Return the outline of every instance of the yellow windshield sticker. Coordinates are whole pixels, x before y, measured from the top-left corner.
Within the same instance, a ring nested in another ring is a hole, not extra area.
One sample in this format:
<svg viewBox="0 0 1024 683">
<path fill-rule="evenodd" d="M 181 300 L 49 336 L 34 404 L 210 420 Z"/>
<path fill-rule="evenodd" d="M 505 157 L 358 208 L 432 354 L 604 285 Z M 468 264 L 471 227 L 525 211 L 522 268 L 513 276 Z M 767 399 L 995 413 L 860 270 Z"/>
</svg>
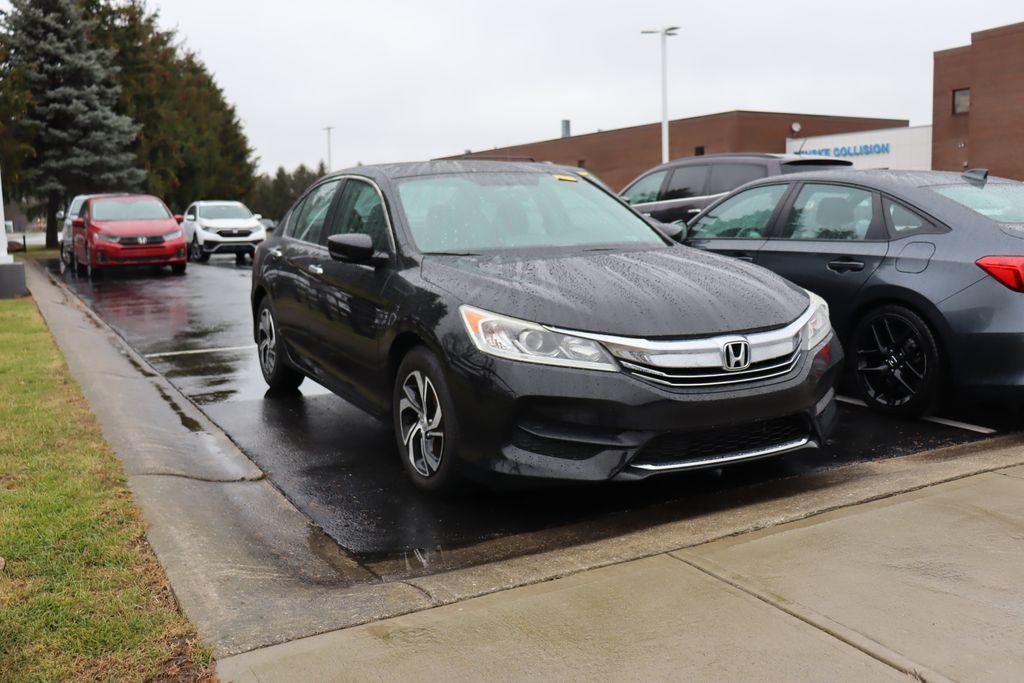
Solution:
<svg viewBox="0 0 1024 683">
<path fill-rule="evenodd" d="M 577 178 L 570 175 L 562 174 L 552 174 L 555 179 L 563 181 L 573 182 L 577 182 Z"/>
</svg>

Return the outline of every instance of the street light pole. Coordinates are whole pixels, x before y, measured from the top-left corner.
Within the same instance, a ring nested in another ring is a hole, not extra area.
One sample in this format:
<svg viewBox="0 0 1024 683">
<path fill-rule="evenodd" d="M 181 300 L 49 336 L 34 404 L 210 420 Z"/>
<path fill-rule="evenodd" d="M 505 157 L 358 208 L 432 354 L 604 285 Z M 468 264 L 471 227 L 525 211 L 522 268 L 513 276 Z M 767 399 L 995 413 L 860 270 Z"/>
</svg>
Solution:
<svg viewBox="0 0 1024 683">
<path fill-rule="evenodd" d="M 668 99 L 667 94 L 668 83 L 667 74 L 667 38 L 675 35 L 679 27 L 672 26 L 654 30 L 642 30 L 641 34 L 659 34 L 661 46 L 662 113 L 661 132 L 662 163 L 668 163 L 669 157 Z"/>
<path fill-rule="evenodd" d="M 326 131 L 327 147 L 327 169 L 329 173 L 332 169 L 332 162 L 331 139 L 331 131 L 335 128 L 332 126 L 327 126 L 323 129 Z"/>
</svg>

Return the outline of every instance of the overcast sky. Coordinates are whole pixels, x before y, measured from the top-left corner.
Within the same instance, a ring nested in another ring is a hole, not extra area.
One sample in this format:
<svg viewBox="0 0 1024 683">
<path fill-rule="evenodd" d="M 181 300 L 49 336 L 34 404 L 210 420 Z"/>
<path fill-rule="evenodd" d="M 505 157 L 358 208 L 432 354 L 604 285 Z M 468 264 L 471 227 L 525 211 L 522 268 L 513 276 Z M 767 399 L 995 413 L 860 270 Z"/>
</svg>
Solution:
<svg viewBox="0 0 1024 683">
<path fill-rule="evenodd" d="M 492 1 L 424 0 L 418 2 L 299 0 L 149 0 L 160 12 L 162 25 L 177 29 L 186 46 L 199 53 L 237 109 L 263 169 L 316 163 L 327 155 L 323 126 L 334 125 L 333 166 L 426 158 L 557 137 L 561 118 L 571 119 L 574 134 L 650 122 L 660 119 L 659 38 L 639 34 L 641 29 L 677 24 L 681 34 L 669 41 L 669 114 L 673 118 L 737 109 L 910 118 L 912 125 L 931 123 L 932 51 L 969 43 L 971 32 L 1024 20 L 1022 0 L 873 0 L 817 1 L 775 0 L 768 2 L 661 0 L 622 2 L 536 0 Z"/>
</svg>

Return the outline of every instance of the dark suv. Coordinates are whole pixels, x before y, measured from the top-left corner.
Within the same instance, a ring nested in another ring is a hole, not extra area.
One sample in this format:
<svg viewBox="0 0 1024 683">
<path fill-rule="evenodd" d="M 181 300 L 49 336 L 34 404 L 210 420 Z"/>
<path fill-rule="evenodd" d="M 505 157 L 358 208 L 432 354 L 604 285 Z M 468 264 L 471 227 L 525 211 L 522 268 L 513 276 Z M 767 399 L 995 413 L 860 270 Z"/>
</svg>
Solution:
<svg viewBox="0 0 1024 683">
<path fill-rule="evenodd" d="M 690 219 L 718 198 L 748 182 L 770 176 L 822 169 L 827 167 L 846 168 L 852 165 L 851 161 L 822 157 L 761 153 L 726 153 L 678 159 L 649 170 L 627 186 L 619 195 L 638 211 L 665 223 Z"/>
</svg>

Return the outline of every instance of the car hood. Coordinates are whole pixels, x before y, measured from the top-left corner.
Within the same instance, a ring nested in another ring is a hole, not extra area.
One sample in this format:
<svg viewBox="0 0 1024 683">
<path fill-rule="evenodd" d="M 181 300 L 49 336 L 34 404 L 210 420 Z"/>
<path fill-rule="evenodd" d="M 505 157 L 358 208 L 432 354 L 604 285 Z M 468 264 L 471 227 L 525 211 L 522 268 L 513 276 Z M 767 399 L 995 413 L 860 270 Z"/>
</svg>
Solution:
<svg viewBox="0 0 1024 683">
<path fill-rule="evenodd" d="M 804 291 L 768 270 L 740 261 L 682 246 L 655 250 L 579 253 L 530 258 L 425 255 L 421 269 L 423 279 L 453 294 L 460 302 L 505 315 L 553 326 L 612 335 L 652 338 L 705 336 L 778 327 L 792 322 L 806 310 L 810 300 Z"/>
<path fill-rule="evenodd" d="M 252 218 L 244 219 L 199 219 L 199 224 L 205 228 L 216 230 L 223 229 L 247 229 L 254 230 L 263 226 L 260 222 Z"/>
<path fill-rule="evenodd" d="M 102 221 L 92 221 L 91 225 L 103 232 L 120 235 L 136 235 L 165 234 L 181 228 L 174 219 L 144 220 Z"/>
</svg>

